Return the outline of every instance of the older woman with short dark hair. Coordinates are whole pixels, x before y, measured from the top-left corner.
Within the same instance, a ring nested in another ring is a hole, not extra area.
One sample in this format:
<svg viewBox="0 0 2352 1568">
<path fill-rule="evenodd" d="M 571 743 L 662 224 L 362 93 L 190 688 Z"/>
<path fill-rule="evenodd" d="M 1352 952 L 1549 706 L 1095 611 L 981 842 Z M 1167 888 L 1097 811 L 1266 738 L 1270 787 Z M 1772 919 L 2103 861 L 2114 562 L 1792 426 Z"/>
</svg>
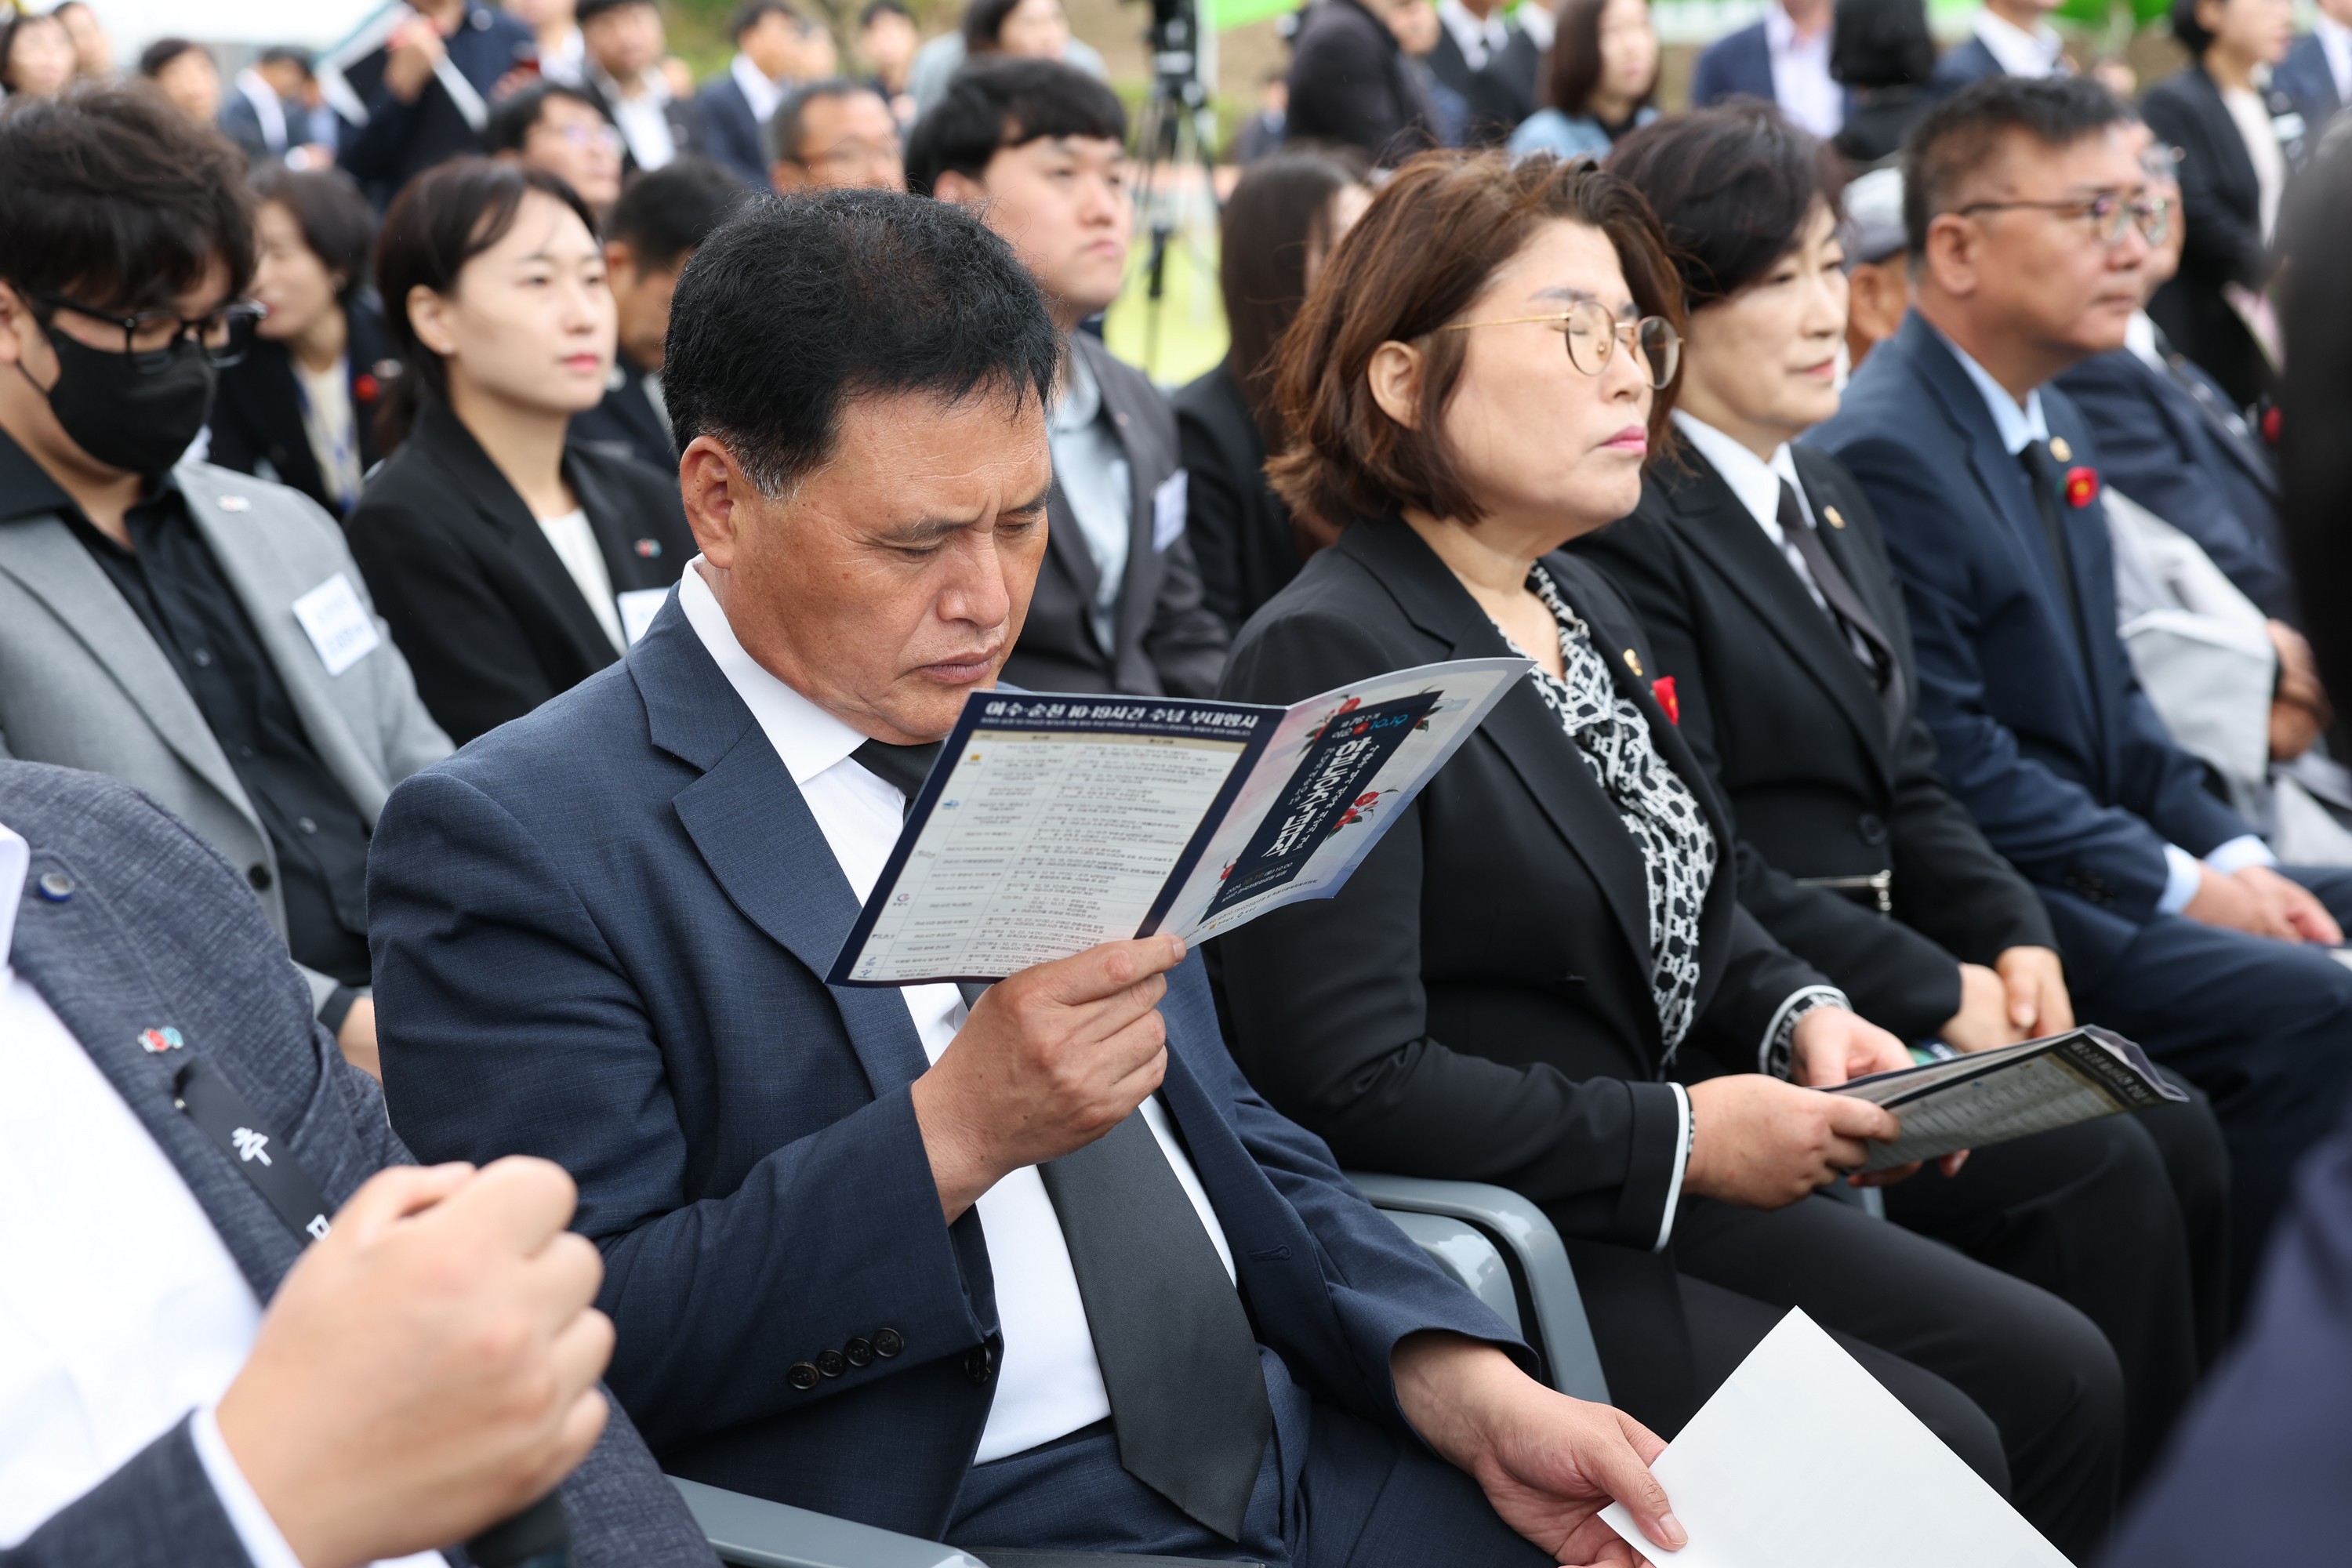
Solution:
<svg viewBox="0 0 2352 1568">
<path fill-rule="evenodd" d="M 1823 1194 L 1898 1128 L 1873 1107 L 1821 1089 L 1911 1058 L 1739 908 L 1733 826 L 1673 721 L 1675 700 L 1633 614 L 1604 576 L 1560 547 L 1633 509 L 1677 379 L 1683 292 L 1654 216 L 1630 185 L 1579 162 L 1429 154 L 1404 166 L 1335 252 L 1284 344 L 1276 389 L 1293 443 L 1270 469 L 1287 503 L 1341 531 L 1236 638 L 1223 694 L 1281 702 L 1435 659 L 1523 654 L 1531 668 L 1333 898 L 1278 910 L 1212 943 L 1236 1059 L 1275 1106 L 1324 1135 L 1345 1164 L 1508 1185 L 1541 1204 L 1568 1239 L 1614 1401 L 1655 1430 L 1670 1434 L 1790 1306 L 1814 1317 L 2065 1550 L 2092 1551 L 2113 1512 L 2121 1415 L 2116 1359 L 2095 1327 L 2062 1301 Z"/>
</svg>

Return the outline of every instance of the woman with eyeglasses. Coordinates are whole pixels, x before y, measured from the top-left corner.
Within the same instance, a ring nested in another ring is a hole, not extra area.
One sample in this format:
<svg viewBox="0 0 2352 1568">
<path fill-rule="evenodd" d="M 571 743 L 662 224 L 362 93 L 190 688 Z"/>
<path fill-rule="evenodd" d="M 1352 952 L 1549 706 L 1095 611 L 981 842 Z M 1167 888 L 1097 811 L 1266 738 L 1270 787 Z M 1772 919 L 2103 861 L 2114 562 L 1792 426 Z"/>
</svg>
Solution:
<svg viewBox="0 0 2352 1568">
<path fill-rule="evenodd" d="M 1623 181 L 1578 162 L 1428 154 L 1405 165 L 1337 248 L 1284 344 L 1276 385 L 1292 442 L 1270 470 L 1289 505 L 1343 530 L 1236 637 L 1223 695 L 1286 703 L 1378 673 L 1452 658 L 1522 655 L 1532 668 L 1416 800 L 1365 806 L 1401 814 L 1338 896 L 1275 911 L 1209 944 L 1236 1060 L 1275 1106 L 1328 1139 L 1343 1166 L 1501 1184 L 1540 1204 L 1567 1240 L 1614 1404 L 1668 1436 L 1791 1306 L 1811 1314 L 1995 1487 L 2042 1500 L 2053 1487 L 2112 1496 L 2118 1421 L 2112 1355 L 2091 1326 L 2058 1301 L 1825 1194 L 1897 1129 L 1892 1115 L 1820 1088 L 1911 1061 L 1898 1040 L 1858 1017 L 1822 975 L 1774 943 L 1739 906 L 1733 825 L 1675 722 L 1675 700 L 1628 605 L 1601 574 L 1560 547 L 1633 510 L 1677 380 L 1682 290 L 1651 211 Z M 1986 1414 L 1995 1385 L 2021 1371 L 2032 1385 L 2011 1398 L 2034 1423 L 2012 1435 Z"/>
</svg>

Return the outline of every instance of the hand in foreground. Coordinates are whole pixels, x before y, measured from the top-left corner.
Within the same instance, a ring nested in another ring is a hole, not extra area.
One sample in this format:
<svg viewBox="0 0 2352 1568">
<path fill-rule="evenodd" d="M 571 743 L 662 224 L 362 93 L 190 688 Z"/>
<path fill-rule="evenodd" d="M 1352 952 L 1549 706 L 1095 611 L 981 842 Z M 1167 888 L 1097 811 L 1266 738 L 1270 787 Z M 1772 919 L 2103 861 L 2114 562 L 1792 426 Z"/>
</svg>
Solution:
<svg viewBox="0 0 2352 1568">
<path fill-rule="evenodd" d="M 591 1304 L 604 1273 L 594 1245 L 567 1229 L 577 1192 L 562 1168 L 544 1160 L 509 1157 L 477 1172 L 467 1164 L 387 1169 L 367 1181 L 289 1273 L 268 1309 L 247 1362 L 216 1408 L 220 1434 L 240 1469 L 305 1568 L 339 1568 L 446 1545 L 511 1515 L 553 1489 L 593 1448 L 608 1415 L 596 1384 L 612 1353 L 614 1328 Z"/>
<path fill-rule="evenodd" d="M 2242 868 L 2232 879 L 2245 884 L 2269 909 L 2273 921 L 2292 933 L 2290 940 L 2331 947 L 2343 944 L 2344 935 L 2339 924 L 2315 895 L 2298 883 L 2268 867 L 2256 865 Z"/>
<path fill-rule="evenodd" d="M 2342 942 L 2342 931 L 2323 904 L 2306 889 L 2268 868 L 2249 865 L 2228 876 L 2202 866 L 2198 890 L 2180 913 L 2200 922 L 2289 942 L 2311 942 L 2332 946 Z"/>
<path fill-rule="evenodd" d="M 1793 1203 L 1866 1163 L 1870 1140 L 1893 1141 L 1901 1131 L 1896 1116 L 1864 1100 L 1824 1093 L 1756 1073 L 1709 1079 L 1688 1088 L 1696 1126 L 1694 1142 L 1685 1168 L 1684 1191 L 1753 1208 L 1774 1209 Z M 1906 1166 L 1863 1179 L 1868 1185 L 1910 1174 L 1916 1168 Z"/>
<path fill-rule="evenodd" d="M 2076 1026 L 2060 955 L 2050 948 L 2021 944 L 2003 950 L 1995 960 L 1995 970 L 2004 984 L 2010 1006 L 2010 1017 L 2019 1029 L 2021 1039 L 2042 1037 L 2060 1033 Z"/>
<path fill-rule="evenodd" d="M 1814 1007 L 1797 1022 L 1791 1039 L 1791 1078 L 1797 1084 L 1818 1089 L 1832 1088 L 1854 1079 L 1914 1066 L 1908 1049 L 1894 1035 L 1841 1006 Z"/>
<path fill-rule="evenodd" d="M 1996 969 L 1964 962 L 1958 965 L 1961 986 L 1960 1009 L 1937 1030 L 1938 1038 L 1963 1055 L 2014 1045 L 2028 1037 L 2014 1020 L 2011 990 Z"/>
<path fill-rule="evenodd" d="M 1437 1453 L 1474 1478 L 1503 1521 L 1563 1564 L 1645 1564 L 1649 1563 L 1597 1516 L 1612 1500 L 1623 1503 L 1649 1539 L 1667 1550 L 1680 1550 L 1688 1538 L 1648 1466 L 1666 1446 L 1643 1426 L 1612 1407 L 1576 1400 L 1538 1384 L 1494 1346 L 1448 1332 L 1422 1331 L 1400 1341 L 1391 1356 L 1391 1373 L 1400 1405 L 1412 1426 Z"/>
<path fill-rule="evenodd" d="M 1158 1089 L 1165 1069 L 1165 1024 L 1155 1008 L 1166 991 L 1164 973 L 1182 961 L 1186 947 L 1172 936 L 1105 942 L 1069 958 L 1034 966 L 991 986 L 939 1060 L 913 1086 L 914 1110 L 949 1222 L 1010 1172 L 1060 1157 L 1105 1135 Z"/>
<path fill-rule="evenodd" d="M 2273 619 L 2264 625 L 2277 657 L 2277 676 L 2268 726 L 2270 754 L 2273 761 L 2291 761 L 2307 752 L 2333 720 L 2332 710 L 2318 676 L 2315 653 L 2301 633 L 2281 622 Z"/>
</svg>

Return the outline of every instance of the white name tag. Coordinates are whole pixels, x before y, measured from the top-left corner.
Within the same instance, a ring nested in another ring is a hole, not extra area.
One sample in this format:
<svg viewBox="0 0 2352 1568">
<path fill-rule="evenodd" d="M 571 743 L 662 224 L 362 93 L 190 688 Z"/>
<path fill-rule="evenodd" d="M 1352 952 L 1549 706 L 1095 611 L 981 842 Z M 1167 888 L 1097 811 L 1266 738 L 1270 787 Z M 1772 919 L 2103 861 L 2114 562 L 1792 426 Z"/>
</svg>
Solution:
<svg viewBox="0 0 2352 1568">
<path fill-rule="evenodd" d="M 615 597 L 626 643 L 634 645 L 648 629 L 672 591 L 668 587 L 623 591 Z"/>
<path fill-rule="evenodd" d="M 347 575 L 340 572 L 295 601 L 291 607 L 331 677 L 338 677 L 380 645 L 382 637 Z"/>
<path fill-rule="evenodd" d="M 1155 554 L 1165 552 L 1182 533 L 1186 524 L 1189 478 L 1188 471 L 1180 468 L 1156 489 L 1153 498 L 1153 550 Z"/>
<path fill-rule="evenodd" d="M 2307 124 L 2303 115 L 2298 112 L 2274 116 L 2271 122 L 2275 139 L 2283 144 L 2290 144 L 2305 138 L 2307 132 Z"/>
</svg>

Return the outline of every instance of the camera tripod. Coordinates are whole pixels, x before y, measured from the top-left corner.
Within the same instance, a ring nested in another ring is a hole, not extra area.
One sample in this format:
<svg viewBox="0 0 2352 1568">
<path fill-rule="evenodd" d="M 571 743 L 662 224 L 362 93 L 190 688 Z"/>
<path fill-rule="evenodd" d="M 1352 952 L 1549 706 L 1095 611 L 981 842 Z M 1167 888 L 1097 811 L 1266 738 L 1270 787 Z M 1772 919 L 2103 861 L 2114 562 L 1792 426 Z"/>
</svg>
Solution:
<svg viewBox="0 0 2352 1568">
<path fill-rule="evenodd" d="M 1213 215 L 1222 210 L 1215 185 L 1215 127 L 1200 69 L 1197 0 L 1152 0 L 1153 18 L 1148 36 L 1153 61 L 1153 85 L 1138 126 L 1135 207 L 1147 233 L 1144 370 L 1151 374 L 1157 368 L 1169 247 L 1179 227 L 1186 195 L 1181 172 L 1197 164 L 1202 189 Z M 1195 253 L 1195 263 L 1206 265 L 1208 256 Z"/>
</svg>

